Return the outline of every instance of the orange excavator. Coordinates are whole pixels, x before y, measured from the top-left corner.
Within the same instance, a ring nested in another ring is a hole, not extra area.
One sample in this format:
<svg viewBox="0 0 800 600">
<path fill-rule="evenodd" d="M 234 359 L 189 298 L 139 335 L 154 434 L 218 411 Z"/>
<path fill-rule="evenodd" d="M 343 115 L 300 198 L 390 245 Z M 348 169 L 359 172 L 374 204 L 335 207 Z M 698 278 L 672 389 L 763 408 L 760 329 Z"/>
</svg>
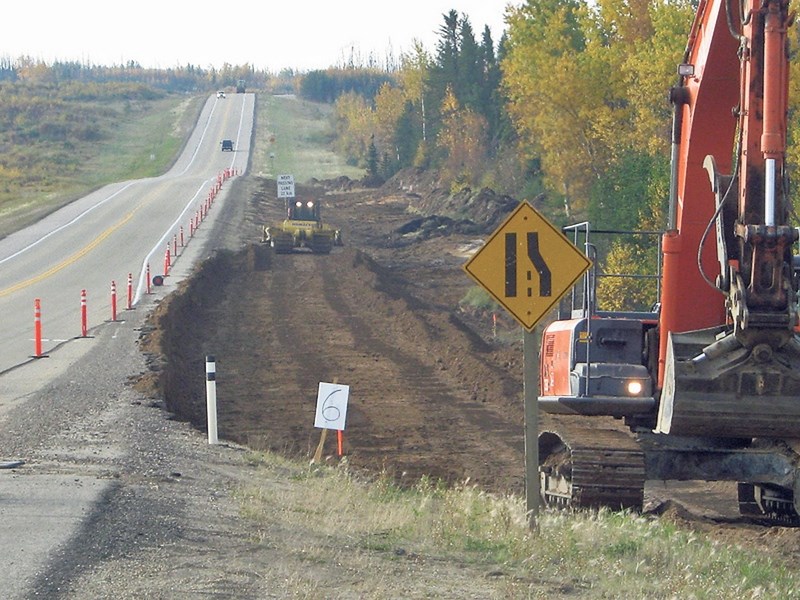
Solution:
<svg viewBox="0 0 800 600">
<path fill-rule="evenodd" d="M 798 334 L 798 287 L 800 262 L 793 252 L 798 236 L 788 192 L 786 158 L 789 75 L 787 30 L 794 22 L 786 0 L 700 0 L 675 86 L 670 91 L 673 113 L 670 204 L 666 231 L 654 233 L 660 240 L 657 301 L 640 312 L 601 311 L 597 281 L 609 273 L 600 272 L 595 233 L 585 224 L 570 228 L 596 263 L 560 314 L 542 333 L 539 408 L 553 414 L 617 419 L 554 418 L 556 425 L 539 434 L 541 490 L 545 505 L 641 508 L 645 480 L 737 481 L 740 513 L 762 519 L 800 525 L 800 338 Z"/>
</svg>

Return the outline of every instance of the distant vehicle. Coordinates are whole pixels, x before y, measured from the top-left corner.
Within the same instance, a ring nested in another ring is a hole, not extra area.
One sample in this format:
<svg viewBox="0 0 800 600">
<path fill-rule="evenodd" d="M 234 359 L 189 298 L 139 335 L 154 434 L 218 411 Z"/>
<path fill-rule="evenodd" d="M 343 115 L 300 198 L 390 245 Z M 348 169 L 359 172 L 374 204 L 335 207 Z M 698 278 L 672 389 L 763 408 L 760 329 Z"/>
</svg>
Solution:
<svg viewBox="0 0 800 600">
<path fill-rule="evenodd" d="M 223 90 L 219 90 L 217 93 L 217 98 L 226 98 L 225 92 Z"/>
<path fill-rule="evenodd" d="M 221 145 L 222 151 L 229 151 L 233 152 L 234 150 L 234 146 L 233 141 L 229 139 L 224 139 L 226 140 L 222 140 Z"/>
<path fill-rule="evenodd" d="M 245 80 L 238 80 L 237 83 L 236 88 L 236 92 L 239 93 L 245 93 L 246 89 L 245 82 Z"/>
</svg>

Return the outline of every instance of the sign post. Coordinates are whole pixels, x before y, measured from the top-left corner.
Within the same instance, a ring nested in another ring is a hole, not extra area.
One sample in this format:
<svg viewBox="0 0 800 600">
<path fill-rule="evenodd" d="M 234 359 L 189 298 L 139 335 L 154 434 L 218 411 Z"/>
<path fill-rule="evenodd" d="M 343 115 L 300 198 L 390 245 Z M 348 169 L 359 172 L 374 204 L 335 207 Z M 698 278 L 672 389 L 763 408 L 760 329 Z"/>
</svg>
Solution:
<svg viewBox="0 0 800 600">
<path fill-rule="evenodd" d="M 534 327 L 574 285 L 591 265 L 591 261 L 557 228 L 535 210 L 529 202 L 524 201 L 514 210 L 464 266 L 465 272 L 482 287 L 525 328 L 523 343 L 525 427 L 526 504 L 531 528 L 535 527 L 539 508 L 540 489 L 538 471 L 538 387 Z"/>
</svg>

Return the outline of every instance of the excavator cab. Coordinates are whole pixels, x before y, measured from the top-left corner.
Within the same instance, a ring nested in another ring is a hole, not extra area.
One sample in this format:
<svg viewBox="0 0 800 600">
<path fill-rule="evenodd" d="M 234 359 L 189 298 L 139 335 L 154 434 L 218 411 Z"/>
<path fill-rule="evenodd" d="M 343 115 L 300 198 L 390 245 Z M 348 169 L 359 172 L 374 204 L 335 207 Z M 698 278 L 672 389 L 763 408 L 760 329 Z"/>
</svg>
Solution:
<svg viewBox="0 0 800 600">
<path fill-rule="evenodd" d="M 609 251 L 627 244 L 650 254 L 648 261 L 658 268 L 657 247 L 659 232 L 592 230 L 589 223 L 585 222 L 564 228 L 565 234 L 572 236 L 573 243 L 584 250 L 592 261 L 592 266 L 571 293 L 563 299 L 559 309 L 559 317 L 543 331 L 540 358 L 540 389 L 539 404 L 544 411 L 555 414 L 572 414 L 589 416 L 606 415 L 622 418 L 634 415 L 655 415 L 656 404 L 652 357 L 655 350 L 653 333 L 658 321 L 659 273 L 645 274 L 613 271 L 608 268 L 607 256 Z M 639 298 L 609 302 L 603 295 L 603 291 L 612 296 L 627 281 L 635 281 L 640 294 L 630 294 Z"/>
</svg>

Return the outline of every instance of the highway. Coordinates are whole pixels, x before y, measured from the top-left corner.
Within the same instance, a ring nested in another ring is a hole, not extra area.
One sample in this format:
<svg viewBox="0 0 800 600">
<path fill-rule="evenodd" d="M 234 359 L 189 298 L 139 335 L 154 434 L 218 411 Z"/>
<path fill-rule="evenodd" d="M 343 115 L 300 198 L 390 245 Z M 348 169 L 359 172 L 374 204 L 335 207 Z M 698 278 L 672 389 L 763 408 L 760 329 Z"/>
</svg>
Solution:
<svg viewBox="0 0 800 600">
<path fill-rule="evenodd" d="M 58 577 L 72 577 L 78 568 L 73 561 L 81 554 L 80 567 L 106 556 L 111 543 L 135 547 L 146 531 L 165 536 L 157 501 L 149 500 L 131 510 L 131 488 L 121 483 L 176 471 L 177 450 L 162 450 L 163 437 L 173 431 L 162 412 L 149 409 L 128 385 L 132 376 L 143 371 L 137 341 L 148 312 L 188 275 L 214 244 L 213 235 L 226 225 L 225 215 L 241 198 L 228 197 L 235 180 L 247 167 L 254 122 L 255 95 L 233 93 L 226 98 L 211 97 L 205 102 L 195 129 L 173 167 L 163 176 L 108 185 L 65 207 L 32 226 L 0 240 L 0 538 L 0 595 L 4 598 L 52 597 L 64 591 Z M 147 293 L 147 264 L 152 275 L 163 275 L 166 247 L 172 248 L 182 226 L 185 240 L 163 285 Z M 189 235 L 196 215 L 226 170 L 231 175 L 214 196 L 214 202 L 193 238 Z M 41 355 L 35 353 L 34 299 L 41 304 Z M 82 335 L 81 290 L 87 290 L 87 336 Z M 117 288 L 117 320 L 112 322 L 111 281 Z M 222 139 L 234 140 L 235 152 L 221 152 Z M 127 309 L 127 275 L 132 278 L 132 309 Z M 123 531 L 130 531 L 130 540 L 120 538 Z M 137 521 L 125 526 L 128 515 Z M 107 597 L 92 592 L 87 597 Z"/>
<path fill-rule="evenodd" d="M 152 275 L 163 274 L 167 245 L 174 254 L 174 242 L 182 226 L 184 243 L 188 243 L 192 220 L 225 168 L 241 172 L 246 168 L 253 125 L 254 96 L 250 94 L 232 94 L 225 98 L 210 97 L 204 106 L 195 130 L 174 166 L 160 177 L 122 182 L 107 186 L 65 207 L 33 226 L 0 240 L 0 310 L 3 326 L 0 330 L 0 374 L 29 362 L 36 353 L 34 338 L 34 302 L 38 297 L 41 307 L 42 354 L 47 355 L 51 350 L 82 335 L 81 290 L 87 290 L 87 321 L 90 329 L 112 318 L 111 284 L 116 283 L 118 318 L 123 318 L 127 302 L 128 274 L 133 278 L 133 305 L 139 304 L 146 290 L 146 270 L 149 263 Z M 234 140 L 235 152 L 221 152 L 222 139 Z"/>
</svg>

